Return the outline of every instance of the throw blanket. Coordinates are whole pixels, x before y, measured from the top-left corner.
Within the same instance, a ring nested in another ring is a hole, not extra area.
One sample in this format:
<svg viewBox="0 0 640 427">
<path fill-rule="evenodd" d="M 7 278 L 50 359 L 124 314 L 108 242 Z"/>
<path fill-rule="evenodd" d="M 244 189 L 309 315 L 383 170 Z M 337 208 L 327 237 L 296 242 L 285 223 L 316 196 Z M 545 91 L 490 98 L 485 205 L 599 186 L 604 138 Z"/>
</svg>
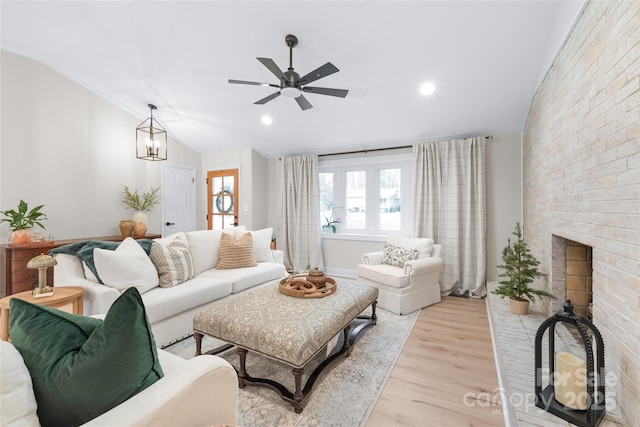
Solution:
<svg viewBox="0 0 640 427">
<path fill-rule="evenodd" d="M 101 284 L 103 283 L 100 278 L 95 268 L 93 252 L 95 248 L 114 250 L 119 246 L 121 242 L 116 242 L 92 240 L 88 240 L 62 246 L 52 249 L 48 253 L 49 255 L 62 254 L 67 254 L 76 256 L 82 260 L 96 277 Z M 148 239 L 140 239 L 135 241 L 137 241 L 147 254 L 149 254 L 151 250 L 152 240 Z"/>
</svg>

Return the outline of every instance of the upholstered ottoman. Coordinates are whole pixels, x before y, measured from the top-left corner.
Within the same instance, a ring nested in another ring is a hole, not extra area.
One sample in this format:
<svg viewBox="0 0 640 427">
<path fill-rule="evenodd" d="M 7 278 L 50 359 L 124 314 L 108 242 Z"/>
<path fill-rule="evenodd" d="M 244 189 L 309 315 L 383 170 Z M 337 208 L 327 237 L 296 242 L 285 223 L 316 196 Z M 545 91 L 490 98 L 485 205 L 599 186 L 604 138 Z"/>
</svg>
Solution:
<svg viewBox="0 0 640 427">
<path fill-rule="evenodd" d="M 239 384 L 241 388 L 248 384 L 268 387 L 277 392 L 282 399 L 292 404 L 296 413 L 301 412 L 306 404 L 314 383 L 322 369 L 342 354 L 350 355 L 350 350 L 358 336 L 365 328 L 376 323 L 375 307 L 379 290 L 373 286 L 344 281 L 338 284 L 335 294 L 322 298 L 297 298 L 281 294 L 277 285 L 263 287 L 231 301 L 223 303 L 198 314 L 193 320 L 196 343 L 196 354 L 202 354 L 201 341 L 204 334 L 237 346 L 240 359 Z M 272 380 L 251 377 L 246 371 L 245 360 L 249 350 L 282 362 L 293 368 L 295 390 L 292 394 L 285 386 Z M 303 387 L 302 380 L 305 365 L 327 345 L 340 331 L 344 331 L 344 343 L 340 351 L 330 356 L 315 369 Z M 352 330 L 350 325 L 356 318 L 367 319 Z M 370 317 L 358 316 L 371 304 L 372 312 Z M 230 348 L 230 344 L 206 353 L 211 354 Z"/>
</svg>

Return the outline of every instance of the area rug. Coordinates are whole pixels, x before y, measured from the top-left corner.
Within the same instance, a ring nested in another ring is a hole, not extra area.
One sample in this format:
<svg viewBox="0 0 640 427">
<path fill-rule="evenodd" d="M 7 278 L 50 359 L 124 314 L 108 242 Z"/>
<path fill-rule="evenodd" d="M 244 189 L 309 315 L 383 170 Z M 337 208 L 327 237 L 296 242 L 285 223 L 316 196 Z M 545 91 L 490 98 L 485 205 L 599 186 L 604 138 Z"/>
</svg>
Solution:
<svg viewBox="0 0 640 427">
<path fill-rule="evenodd" d="M 239 427 L 292 426 L 364 426 L 392 370 L 404 344 L 418 316 L 419 311 L 402 316 L 378 309 L 378 322 L 361 336 L 352 350 L 350 357 L 337 359 L 325 369 L 316 382 L 308 403 L 301 414 L 294 413 L 292 406 L 284 401 L 273 391 L 264 387 L 249 386 L 239 390 Z M 291 367 L 249 351 L 247 358 L 247 371 L 251 376 L 270 378 L 280 382 L 290 389 L 294 389 Z M 169 346 L 165 350 L 186 359 L 193 357 L 195 350 L 195 340 L 191 337 Z M 219 355 L 238 368 L 237 350 L 233 348 Z M 203 352 L 216 347 L 222 342 L 206 336 L 203 340 Z M 326 355 L 326 351 L 312 360 L 305 370 L 305 375 L 309 374 Z M 342 346 L 341 342 L 335 342 L 336 346 Z M 370 308 L 365 313 L 370 314 Z"/>
</svg>

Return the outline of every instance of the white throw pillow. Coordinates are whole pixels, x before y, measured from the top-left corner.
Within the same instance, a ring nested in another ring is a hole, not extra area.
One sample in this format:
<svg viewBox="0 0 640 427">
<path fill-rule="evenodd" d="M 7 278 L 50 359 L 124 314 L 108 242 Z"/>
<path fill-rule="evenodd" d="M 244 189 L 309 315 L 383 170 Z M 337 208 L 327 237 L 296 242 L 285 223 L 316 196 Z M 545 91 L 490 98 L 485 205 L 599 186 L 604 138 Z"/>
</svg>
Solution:
<svg viewBox="0 0 640 427">
<path fill-rule="evenodd" d="M 188 246 L 189 242 L 185 233 L 183 232 L 177 232 L 162 238 L 157 238 L 152 240 L 166 247 L 167 246 L 173 242 L 176 238 L 178 239 L 183 243 Z"/>
<path fill-rule="evenodd" d="M 246 226 L 241 226 L 220 230 L 201 230 L 186 233 L 194 266 L 195 276 L 207 270 L 214 269 L 218 263 L 220 240 L 222 232 L 234 235 L 236 231 L 242 235 L 246 230 Z"/>
<path fill-rule="evenodd" d="M 127 237 L 114 251 L 98 248 L 94 249 L 94 261 L 96 270 L 104 285 L 117 289 L 121 292 L 131 287 L 136 287 L 141 294 L 159 285 L 158 272 L 143 248 L 133 238 Z"/>
<path fill-rule="evenodd" d="M 40 426 L 39 420 L 37 414 L 37 404 L 34 393 L 31 377 L 22 357 L 16 348 L 8 342 L 4 341 L 0 341 L 0 409 L 0 426 L 22 426 L 26 427 L 35 426 Z"/>
<path fill-rule="evenodd" d="M 253 239 L 253 253 L 254 257 L 257 262 L 274 262 L 273 254 L 270 247 L 271 241 L 273 234 L 273 228 L 266 228 L 264 229 L 255 231 L 251 231 Z"/>
<path fill-rule="evenodd" d="M 418 259 L 430 257 L 433 249 L 434 240 L 431 238 L 411 238 L 403 236 L 397 235 L 389 235 L 387 243 L 391 245 L 401 247 L 407 249 L 418 249 Z"/>
</svg>

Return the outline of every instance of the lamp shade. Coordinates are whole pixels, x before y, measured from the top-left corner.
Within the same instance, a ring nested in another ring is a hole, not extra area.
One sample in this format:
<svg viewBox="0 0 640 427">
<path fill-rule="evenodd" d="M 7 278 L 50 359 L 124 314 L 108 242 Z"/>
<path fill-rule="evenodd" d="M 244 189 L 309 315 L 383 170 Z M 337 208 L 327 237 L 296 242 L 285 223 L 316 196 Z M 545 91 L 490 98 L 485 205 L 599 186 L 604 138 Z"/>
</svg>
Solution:
<svg viewBox="0 0 640 427">
<path fill-rule="evenodd" d="M 151 161 L 159 161 L 167 159 L 167 133 L 163 126 L 153 116 L 153 111 L 158 108 L 152 104 L 148 104 L 150 111 L 150 117 L 141 123 L 136 129 L 136 158 Z"/>
<path fill-rule="evenodd" d="M 41 254 L 36 256 L 30 260 L 27 264 L 27 269 L 35 269 L 46 268 L 51 267 L 57 265 L 57 262 L 54 257 L 45 254 Z"/>
</svg>

